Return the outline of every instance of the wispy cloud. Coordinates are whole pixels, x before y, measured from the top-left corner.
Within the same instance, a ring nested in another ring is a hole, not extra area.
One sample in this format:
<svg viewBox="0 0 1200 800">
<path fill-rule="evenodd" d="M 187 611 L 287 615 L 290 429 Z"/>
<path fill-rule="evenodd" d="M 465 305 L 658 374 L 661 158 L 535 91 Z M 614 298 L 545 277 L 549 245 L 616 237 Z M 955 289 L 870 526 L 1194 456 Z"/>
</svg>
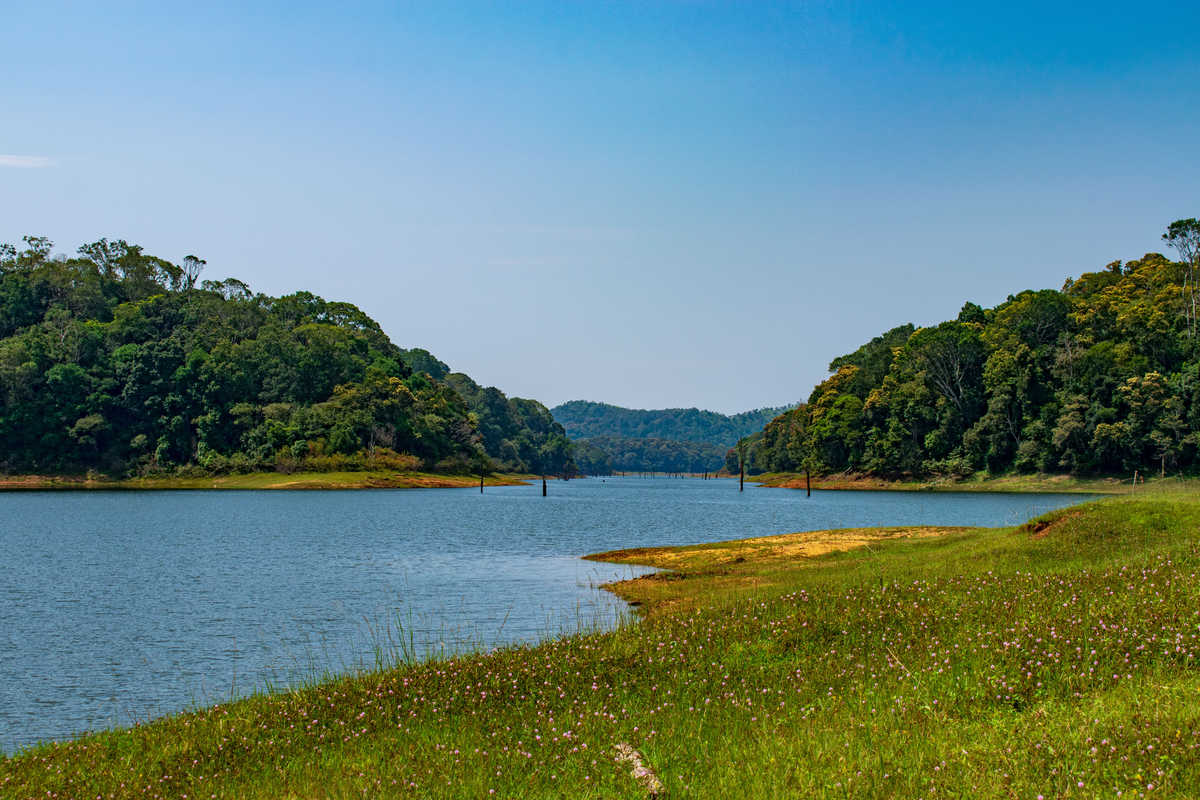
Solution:
<svg viewBox="0 0 1200 800">
<path fill-rule="evenodd" d="M 27 168 L 42 168 L 55 166 L 55 162 L 47 157 L 39 156 L 0 154 L 0 167 Z"/>
</svg>

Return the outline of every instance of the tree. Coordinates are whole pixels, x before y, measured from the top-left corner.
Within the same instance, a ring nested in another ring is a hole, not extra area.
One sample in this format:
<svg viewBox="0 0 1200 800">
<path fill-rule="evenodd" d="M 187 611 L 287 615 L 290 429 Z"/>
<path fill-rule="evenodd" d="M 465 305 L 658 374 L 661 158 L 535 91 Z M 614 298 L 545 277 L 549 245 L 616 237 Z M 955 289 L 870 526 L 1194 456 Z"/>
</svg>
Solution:
<svg viewBox="0 0 1200 800">
<path fill-rule="evenodd" d="M 194 288 L 196 282 L 207 263 L 204 259 L 201 259 L 194 255 L 186 255 L 183 260 L 182 275 L 183 289 L 190 289 Z"/>
<path fill-rule="evenodd" d="M 985 351 L 978 333 L 972 325 L 958 322 L 945 322 L 931 328 L 922 328 L 913 334 L 905 348 L 905 356 L 933 389 L 953 406 L 965 426 L 974 421 L 982 390 L 981 372 L 985 357 Z"/>
<path fill-rule="evenodd" d="M 127 253 L 129 246 L 124 240 L 117 240 L 110 243 L 105 237 L 95 242 L 82 245 L 78 249 L 78 253 L 95 264 L 105 278 L 112 279 L 116 277 L 119 262 Z"/>
<path fill-rule="evenodd" d="M 1185 268 L 1184 289 L 1185 321 L 1189 336 L 1194 340 L 1196 336 L 1197 326 L 1197 300 L 1200 289 L 1197 285 L 1197 273 L 1200 269 L 1200 221 L 1194 218 L 1178 220 L 1170 224 L 1161 238 L 1177 251 Z"/>
<path fill-rule="evenodd" d="M 26 236 L 22 238 L 26 245 L 26 249 L 22 255 L 26 258 L 31 265 L 36 266 L 50 259 L 51 250 L 53 246 L 53 242 L 46 237 L 30 236 Z"/>
</svg>

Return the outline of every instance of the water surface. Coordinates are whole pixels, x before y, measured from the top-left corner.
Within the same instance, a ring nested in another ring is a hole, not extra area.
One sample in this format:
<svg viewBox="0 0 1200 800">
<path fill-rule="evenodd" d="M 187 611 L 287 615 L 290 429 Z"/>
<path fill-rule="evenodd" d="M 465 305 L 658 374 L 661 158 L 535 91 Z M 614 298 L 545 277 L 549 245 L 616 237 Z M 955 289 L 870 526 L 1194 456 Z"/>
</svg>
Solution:
<svg viewBox="0 0 1200 800">
<path fill-rule="evenodd" d="M 578 560 L 586 553 L 626 547 L 682 544 L 818 529 L 880 525 L 1008 525 L 1087 498 L 1075 495 L 861 492 L 804 492 L 750 487 L 741 494 L 730 480 L 608 478 L 550 483 L 550 496 L 542 499 L 540 485 L 466 490 L 33 492 L 0 495 L 0 751 L 131 722 L 262 688 L 374 664 L 377 647 L 410 646 L 420 654 L 527 641 L 589 625 L 611 625 L 623 612 L 622 604 L 594 586 L 641 570 Z"/>
</svg>

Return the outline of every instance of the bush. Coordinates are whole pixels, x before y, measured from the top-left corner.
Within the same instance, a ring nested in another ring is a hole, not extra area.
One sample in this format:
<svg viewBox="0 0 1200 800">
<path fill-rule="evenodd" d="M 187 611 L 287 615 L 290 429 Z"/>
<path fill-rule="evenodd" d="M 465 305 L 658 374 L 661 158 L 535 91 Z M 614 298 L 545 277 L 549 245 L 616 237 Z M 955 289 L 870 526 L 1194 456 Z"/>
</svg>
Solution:
<svg viewBox="0 0 1200 800">
<path fill-rule="evenodd" d="M 943 459 L 935 460 L 926 460 L 923 464 L 923 469 L 931 475 L 939 477 L 947 477 L 959 480 L 974 474 L 975 469 L 969 458 L 960 452 L 955 452 Z"/>
<path fill-rule="evenodd" d="M 442 459 L 434 464 L 433 471 L 441 473 L 452 474 L 471 474 L 478 471 L 477 463 L 463 456 L 454 456 Z"/>
<path fill-rule="evenodd" d="M 370 469 L 392 470 L 399 471 L 418 471 L 422 465 L 421 459 L 410 454 L 396 452 L 388 448 L 377 448 L 368 457 L 367 463 Z"/>
</svg>

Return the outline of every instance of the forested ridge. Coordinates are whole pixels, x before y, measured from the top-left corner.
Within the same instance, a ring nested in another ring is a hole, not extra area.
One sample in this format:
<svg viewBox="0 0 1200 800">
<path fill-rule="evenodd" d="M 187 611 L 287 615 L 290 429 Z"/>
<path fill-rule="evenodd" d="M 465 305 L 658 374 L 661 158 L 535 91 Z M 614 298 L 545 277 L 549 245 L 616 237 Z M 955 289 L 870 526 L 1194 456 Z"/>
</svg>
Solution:
<svg viewBox="0 0 1200 800">
<path fill-rule="evenodd" d="M 565 474 L 574 471 L 569 440 L 545 407 L 535 401 L 510 398 L 450 370 L 424 349 L 405 350 L 392 343 L 376 322 L 350 303 L 328 301 L 304 291 L 278 298 L 254 293 L 238 279 L 199 280 L 206 262 L 190 255 L 178 265 L 121 240 L 85 244 L 73 258 L 53 254 L 48 239 L 26 236 L 22 246 L 0 245 L 0 472 L 142 474 L 168 472 L 386 468 L 473 471 L 481 468 Z"/>
<path fill-rule="evenodd" d="M 787 407 L 765 408 L 731 415 L 691 408 L 651 410 L 629 409 L 605 403 L 576 400 L 554 407 L 551 412 L 574 442 L 576 458 L 580 470 L 588 474 L 606 474 L 610 472 L 715 472 L 722 467 L 727 449 L 742 437 L 758 430 Z"/>
<path fill-rule="evenodd" d="M 574 440 L 574 455 L 580 471 L 589 474 L 609 474 L 613 472 L 652 472 L 685 473 L 717 472 L 723 465 L 727 448 L 717 444 L 672 440 L 650 437 L 595 436 L 585 439 Z"/>
<path fill-rule="evenodd" d="M 727 415 L 695 408 L 678 408 L 654 410 L 630 409 L 605 403 L 577 400 L 557 405 L 550 411 L 572 439 L 586 439 L 599 436 L 612 436 L 628 438 L 651 438 L 689 442 L 708 443 L 725 447 L 732 446 L 741 438 L 761 429 L 767 423 L 787 407 L 764 408 L 732 415 Z"/>
<path fill-rule="evenodd" d="M 1181 260 L 1153 253 L 1066 281 L 1061 290 L 1022 291 L 989 310 L 968 301 L 955 319 L 927 327 L 898 326 L 830 363 L 831 376 L 814 388 L 807 402 L 778 416 L 727 454 L 727 467 L 736 472 L 740 455 L 750 473 L 809 470 L 824 474 L 848 471 L 888 477 L 1041 471 L 1087 475 L 1141 472 L 1195 472 L 1200 458 L 1200 345 L 1197 328 L 1200 221 L 1192 219 L 1173 222 L 1162 237 Z"/>
</svg>

